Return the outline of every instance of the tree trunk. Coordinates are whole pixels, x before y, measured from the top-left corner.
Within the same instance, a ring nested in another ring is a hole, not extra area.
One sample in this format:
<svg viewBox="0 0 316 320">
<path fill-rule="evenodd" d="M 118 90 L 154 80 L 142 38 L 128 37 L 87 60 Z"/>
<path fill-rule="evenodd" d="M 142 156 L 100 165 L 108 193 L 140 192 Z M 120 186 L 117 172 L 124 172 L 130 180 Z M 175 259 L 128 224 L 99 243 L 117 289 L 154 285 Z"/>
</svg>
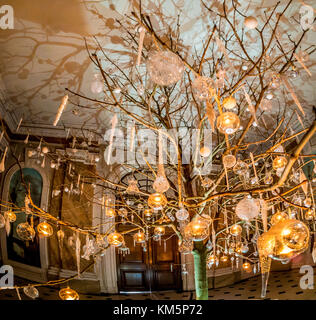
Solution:
<svg viewBox="0 0 316 320">
<path fill-rule="evenodd" d="M 207 277 L 206 268 L 207 250 L 203 242 L 204 241 L 194 242 L 194 248 L 193 252 L 194 260 L 194 268 L 195 282 L 196 300 L 208 300 L 208 281 Z"/>
</svg>

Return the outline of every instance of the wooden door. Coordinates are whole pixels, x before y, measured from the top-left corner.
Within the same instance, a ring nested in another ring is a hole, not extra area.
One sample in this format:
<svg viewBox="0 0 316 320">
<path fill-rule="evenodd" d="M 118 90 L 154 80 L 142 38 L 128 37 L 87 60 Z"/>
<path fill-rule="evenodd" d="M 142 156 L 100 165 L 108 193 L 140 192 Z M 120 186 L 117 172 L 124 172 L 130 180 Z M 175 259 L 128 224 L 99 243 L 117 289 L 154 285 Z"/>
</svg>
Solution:
<svg viewBox="0 0 316 320">
<path fill-rule="evenodd" d="M 134 245 L 132 235 L 126 235 L 125 238 L 126 246 L 130 247 L 130 254 L 124 257 L 121 255 L 117 254 L 118 276 L 118 284 L 120 292 L 141 292 L 167 290 L 181 290 L 181 278 L 180 257 L 177 247 L 178 243 L 176 235 L 166 241 L 165 246 L 164 244 L 163 237 L 161 242 L 149 239 L 146 251 L 144 251 L 141 245 Z M 169 236 L 165 236 L 167 239 Z"/>
</svg>

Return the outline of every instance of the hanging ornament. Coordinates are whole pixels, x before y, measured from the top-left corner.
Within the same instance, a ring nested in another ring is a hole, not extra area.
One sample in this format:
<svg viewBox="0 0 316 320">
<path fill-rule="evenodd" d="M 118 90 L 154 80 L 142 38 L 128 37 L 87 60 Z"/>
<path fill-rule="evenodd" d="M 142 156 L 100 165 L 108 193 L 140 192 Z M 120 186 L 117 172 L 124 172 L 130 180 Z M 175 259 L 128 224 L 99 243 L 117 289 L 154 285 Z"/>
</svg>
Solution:
<svg viewBox="0 0 316 320">
<path fill-rule="evenodd" d="M 228 110 L 231 110 L 235 108 L 236 106 L 236 99 L 233 97 L 232 96 L 225 98 L 223 101 L 223 107 Z"/>
<path fill-rule="evenodd" d="M 0 173 L 4 172 L 5 170 L 5 160 L 8 148 L 9 147 L 5 147 L 5 149 L 2 159 L 0 163 Z"/>
<path fill-rule="evenodd" d="M 305 220 L 310 221 L 315 219 L 315 209 L 307 209 L 309 210 L 305 211 L 304 218 L 305 216 Z"/>
<path fill-rule="evenodd" d="M 123 236 L 120 233 L 114 232 L 112 233 L 107 236 L 107 240 L 109 244 L 115 247 L 118 247 L 122 245 L 124 241 L 124 240 Z"/>
<path fill-rule="evenodd" d="M 215 93 L 215 85 L 214 81 L 210 78 L 206 77 L 202 77 L 198 76 L 198 78 L 197 76 L 192 84 L 192 88 L 193 92 L 195 98 L 202 101 L 207 100 L 209 100 Z"/>
<path fill-rule="evenodd" d="M 37 227 L 37 230 L 39 234 L 39 236 L 46 237 L 46 238 L 52 236 L 53 234 L 53 229 L 51 225 L 46 222 L 41 222 L 43 223 L 39 223 Z"/>
<path fill-rule="evenodd" d="M 288 214 L 286 212 L 282 212 L 278 211 L 278 212 L 274 214 L 271 218 L 270 222 L 273 226 L 274 225 L 278 223 L 287 219 L 289 219 Z"/>
<path fill-rule="evenodd" d="M 67 104 L 68 100 L 68 95 L 65 95 L 62 99 L 62 101 L 57 111 L 57 113 L 54 121 L 53 126 L 56 126 L 59 121 L 62 114 Z"/>
<path fill-rule="evenodd" d="M 252 272 L 251 264 L 248 262 L 244 262 L 246 263 L 243 263 L 242 267 L 244 271 L 246 271 L 248 273 Z"/>
<path fill-rule="evenodd" d="M 177 220 L 182 221 L 184 221 L 188 219 L 189 217 L 189 213 L 182 205 L 178 211 L 177 211 L 175 215 L 176 215 Z"/>
<path fill-rule="evenodd" d="M 210 156 L 211 152 L 210 148 L 206 146 L 204 146 L 200 148 L 200 154 L 202 157 L 206 157 L 205 158 Z"/>
<path fill-rule="evenodd" d="M 113 143 L 115 131 L 116 126 L 118 121 L 117 116 L 115 113 L 111 120 L 111 130 L 109 144 L 108 148 L 107 161 L 106 161 L 109 166 L 110 162 L 110 161 L 112 153 Z"/>
<path fill-rule="evenodd" d="M 150 195 L 148 199 L 148 206 L 156 210 L 160 210 L 167 204 L 167 200 L 165 196 L 163 194 L 159 193 L 154 193 Z"/>
<path fill-rule="evenodd" d="M 151 219 L 151 218 L 153 214 L 153 210 L 148 208 L 144 210 L 144 215 L 147 219 Z"/>
<path fill-rule="evenodd" d="M 124 257 L 128 254 L 130 254 L 130 250 L 125 244 L 124 242 L 123 245 L 121 245 L 118 249 L 118 253 L 122 255 Z"/>
<path fill-rule="evenodd" d="M 127 193 L 131 194 L 138 193 L 140 192 L 138 187 L 138 183 L 137 180 L 133 179 L 130 179 L 128 182 L 128 186 L 126 190 Z"/>
<path fill-rule="evenodd" d="M 63 300 L 79 300 L 79 294 L 74 290 L 69 287 L 65 288 L 64 288 L 59 291 L 59 297 Z"/>
<path fill-rule="evenodd" d="M 174 84 L 182 78 L 184 70 L 184 66 L 182 60 L 175 54 L 170 51 L 160 51 L 156 52 L 152 52 L 149 56 L 147 62 L 147 69 L 150 79 L 155 83 L 162 86 L 168 86 Z"/>
<path fill-rule="evenodd" d="M 16 221 L 16 214 L 11 210 L 9 210 L 5 212 L 4 216 L 9 219 L 10 222 L 12 223 Z"/>
<path fill-rule="evenodd" d="M 29 138 L 29 133 L 28 133 L 24 141 L 25 144 L 28 144 Z M 1 142 L 1 138 L 0 140 Z"/>
<path fill-rule="evenodd" d="M 217 255 L 209 255 L 207 259 L 207 263 L 209 269 L 210 268 L 218 261 L 218 258 L 215 256 Z"/>
<path fill-rule="evenodd" d="M 281 156 L 277 156 L 273 161 L 273 169 L 275 170 L 279 169 L 283 169 L 286 165 L 287 163 L 287 159 L 285 157 Z"/>
<path fill-rule="evenodd" d="M 240 120 L 238 116 L 234 113 L 230 112 L 225 112 L 218 116 L 217 119 L 217 127 L 220 132 L 224 134 L 228 134 L 229 135 L 234 133 L 239 129 L 240 125 Z"/>
<path fill-rule="evenodd" d="M 65 235 L 63 229 L 62 231 L 61 229 L 57 231 L 57 234 L 58 244 L 61 251 L 63 247 L 63 240 Z"/>
<path fill-rule="evenodd" d="M 76 255 L 77 271 L 78 277 L 80 280 L 80 257 L 81 247 L 80 234 L 78 230 L 76 233 L 76 236 L 75 249 Z"/>
<path fill-rule="evenodd" d="M 154 235 L 159 236 L 161 236 L 165 234 L 165 228 L 162 226 L 157 226 L 159 227 L 155 227 L 154 230 Z"/>
<path fill-rule="evenodd" d="M 47 154 L 49 152 L 49 148 L 46 146 L 45 145 L 42 149 L 42 152 L 43 154 Z"/>
<path fill-rule="evenodd" d="M 39 291 L 34 286 L 28 285 L 28 286 L 23 288 L 23 290 L 24 294 L 30 298 L 35 299 L 39 297 Z"/>
<path fill-rule="evenodd" d="M 145 31 L 146 31 L 144 27 L 142 26 L 141 25 L 138 29 L 139 34 L 139 38 L 138 51 L 137 61 L 136 65 L 139 66 L 140 64 L 141 57 L 143 45 L 143 43 L 145 35 Z"/>
<path fill-rule="evenodd" d="M 34 239 L 35 235 L 35 231 L 31 225 L 30 226 L 28 222 L 23 222 L 25 223 L 21 223 L 17 226 L 16 231 L 19 238 L 25 241 L 31 241 Z"/>
<path fill-rule="evenodd" d="M 249 16 L 250 17 L 246 17 L 244 21 L 244 25 L 249 29 L 255 29 L 258 25 L 258 21 L 255 17 Z"/>
<path fill-rule="evenodd" d="M 247 174 L 248 170 L 248 165 L 246 163 L 239 159 L 236 163 L 233 169 L 234 173 L 240 176 L 245 176 Z"/>
<path fill-rule="evenodd" d="M 146 239 L 145 241 L 145 233 L 140 230 L 141 231 L 139 231 L 133 236 L 134 242 L 140 244 L 145 243 Z"/>
<path fill-rule="evenodd" d="M 237 161 L 236 162 L 236 157 L 233 155 L 228 154 L 228 155 L 223 156 L 223 159 L 222 159 L 224 167 L 227 167 L 225 168 L 230 169 L 234 167 Z"/>
<path fill-rule="evenodd" d="M 239 236 L 242 232 L 242 227 L 238 224 L 234 224 L 236 225 L 231 226 L 230 230 L 230 234 L 234 236 Z"/>
<path fill-rule="evenodd" d="M 91 83 L 91 92 L 95 94 L 98 94 L 102 92 L 103 88 L 103 82 L 101 80 L 100 75 L 96 73 L 95 75 L 94 73 L 94 79 Z"/>
<path fill-rule="evenodd" d="M 237 204 L 236 209 L 236 215 L 242 220 L 249 221 L 255 218 L 259 215 L 259 212 L 260 208 L 259 208 L 255 199 L 251 197 L 246 197 L 243 199 Z"/>
<path fill-rule="evenodd" d="M 202 219 L 198 218 L 192 221 L 188 224 L 187 225 L 184 230 L 184 234 L 185 238 L 194 241 L 201 241 L 205 239 L 209 236 L 209 226 L 207 222 Z"/>
</svg>

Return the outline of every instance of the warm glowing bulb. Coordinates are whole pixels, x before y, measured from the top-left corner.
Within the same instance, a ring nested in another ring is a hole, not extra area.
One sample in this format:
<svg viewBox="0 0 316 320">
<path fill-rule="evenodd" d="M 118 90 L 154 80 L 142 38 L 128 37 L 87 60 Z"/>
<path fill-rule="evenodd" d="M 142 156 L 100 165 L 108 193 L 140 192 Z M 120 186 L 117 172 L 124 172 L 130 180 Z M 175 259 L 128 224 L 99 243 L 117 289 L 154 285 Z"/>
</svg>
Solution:
<svg viewBox="0 0 316 320">
<path fill-rule="evenodd" d="M 155 194 L 151 194 L 148 199 L 148 203 L 149 207 L 153 208 L 154 209 L 159 210 L 163 208 L 167 203 L 167 199 L 166 198 L 163 194 L 159 193 L 153 193 Z"/>
<path fill-rule="evenodd" d="M 114 232 L 112 233 L 107 236 L 107 240 L 109 244 L 115 247 L 118 247 L 122 245 L 124 241 L 124 240 L 123 236 L 120 233 Z"/>
<path fill-rule="evenodd" d="M 53 232 L 53 229 L 51 225 L 46 222 L 44 222 L 40 223 L 37 227 L 37 230 L 40 236 L 47 237 L 48 237 L 52 236 Z"/>
<path fill-rule="evenodd" d="M 64 288 L 59 291 L 59 297 L 63 300 L 79 300 L 79 294 L 74 290 L 68 287 L 66 288 Z"/>
</svg>

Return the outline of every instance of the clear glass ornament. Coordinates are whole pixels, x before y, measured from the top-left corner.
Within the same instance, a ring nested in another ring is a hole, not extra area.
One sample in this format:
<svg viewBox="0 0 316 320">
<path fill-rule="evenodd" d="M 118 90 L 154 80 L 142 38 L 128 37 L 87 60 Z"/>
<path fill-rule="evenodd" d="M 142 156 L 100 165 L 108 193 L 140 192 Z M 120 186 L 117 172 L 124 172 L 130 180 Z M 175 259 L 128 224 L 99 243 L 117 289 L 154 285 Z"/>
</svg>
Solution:
<svg viewBox="0 0 316 320">
<path fill-rule="evenodd" d="M 164 175 L 157 175 L 157 176 L 153 184 L 153 188 L 156 192 L 161 193 L 163 193 L 167 191 L 170 187 L 169 183 L 167 179 Z"/>
<path fill-rule="evenodd" d="M 23 288 L 23 290 L 24 294 L 30 298 L 35 299 L 39 297 L 39 291 L 34 286 L 28 285 L 28 286 Z"/>
<path fill-rule="evenodd" d="M 244 271 L 246 271 L 248 273 L 252 272 L 251 264 L 248 262 L 244 262 L 246 263 L 243 263 L 242 267 Z"/>
<path fill-rule="evenodd" d="M 12 223 L 16 221 L 16 214 L 11 210 L 9 210 L 5 212 L 4 216 Z"/>
<path fill-rule="evenodd" d="M 228 260 L 228 256 L 224 255 L 220 257 L 220 261 L 224 263 L 226 263 Z"/>
<path fill-rule="evenodd" d="M 193 93 L 195 98 L 202 101 L 211 98 L 215 93 L 215 84 L 213 80 L 209 78 L 205 77 L 196 77 L 192 85 L 192 87 Z"/>
<path fill-rule="evenodd" d="M 308 209 L 307 211 L 306 209 L 304 216 L 305 220 L 310 221 L 315 219 L 315 210 L 313 209 Z"/>
<path fill-rule="evenodd" d="M 177 220 L 182 221 L 187 220 L 189 217 L 189 212 L 183 207 L 182 207 L 176 212 L 175 216 L 176 215 Z"/>
<path fill-rule="evenodd" d="M 288 214 L 285 212 L 281 212 L 279 211 L 273 215 L 272 216 L 270 222 L 273 226 L 274 225 L 289 218 Z"/>
<path fill-rule="evenodd" d="M 233 155 L 224 155 L 222 161 L 223 159 L 223 165 L 227 168 L 229 169 L 234 167 L 237 161 L 236 162 L 236 157 Z"/>
<path fill-rule="evenodd" d="M 238 224 L 233 225 L 230 229 L 230 234 L 234 236 L 237 236 L 241 234 L 242 232 L 242 227 Z"/>
<path fill-rule="evenodd" d="M 120 208 L 118 214 L 119 212 L 119 216 L 126 218 L 128 214 L 128 212 L 126 208 Z"/>
<path fill-rule="evenodd" d="M 99 74 L 94 74 L 94 79 L 91 83 L 91 92 L 95 94 L 101 93 L 103 89 L 103 82 L 102 82 Z"/>
<path fill-rule="evenodd" d="M 273 161 L 272 165 L 275 170 L 280 169 L 285 167 L 287 163 L 287 159 L 285 157 L 281 156 L 277 156 Z"/>
<path fill-rule="evenodd" d="M 148 199 L 148 206 L 156 210 L 160 210 L 167 204 L 167 200 L 165 196 L 163 194 L 159 193 L 153 193 L 155 194 L 151 194 Z"/>
<path fill-rule="evenodd" d="M 218 259 L 216 255 L 209 255 L 207 259 L 207 264 L 209 268 L 210 268 L 219 261 L 218 260 Z"/>
<path fill-rule="evenodd" d="M 209 236 L 209 226 L 207 222 L 199 218 L 194 220 L 187 224 L 184 230 L 184 232 L 185 238 L 194 241 L 201 241 L 205 239 Z"/>
<path fill-rule="evenodd" d="M 218 116 L 217 119 L 217 127 L 220 132 L 224 134 L 232 134 L 236 132 L 239 129 L 240 125 L 240 120 L 238 116 L 235 113 L 231 112 L 225 112 Z"/>
<path fill-rule="evenodd" d="M 51 225 L 46 222 L 42 222 L 38 224 L 37 229 L 39 236 L 44 237 L 49 237 L 53 235 L 53 229 Z"/>
<path fill-rule="evenodd" d="M 305 202 L 303 202 L 306 207 L 311 207 L 312 203 L 312 199 L 310 197 L 306 197 L 304 201 Z"/>
<path fill-rule="evenodd" d="M 138 85 L 137 89 L 137 93 L 141 96 L 144 94 L 145 90 L 144 86 L 141 84 L 139 85 Z"/>
<path fill-rule="evenodd" d="M 124 239 L 122 235 L 120 233 L 116 232 L 113 232 L 107 236 L 107 240 L 109 244 L 115 247 L 118 247 L 122 245 L 124 241 Z"/>
<path fill-rule="evenodd" d="M 267 173 L 264 178 L 264 183 L 268 185 L 272 184 L 273 182 L 273 178 L 271 174 L 272 173 Z"/>
<path fill-rule="evenodd" d="M 126 190 L 126 192 L 130 194 L 139 193 L 138 183 L 137 180 L 133 179 L 130 179 L 128 182 L 128 186 Z"/>
<path fill-rule="evenodd" d="M 33 227 L 27 222 L 25 222 L 19 224 L 16 229 L 17 234 L 19 237 L 21 239 L 25 241 L 30 241 L 34 239 L 35 235 L 35 231 Z"/>
<path fill-rule="evenodd" d="M 248 165 L 246 163 L 239 159 L 236 163 L 233 169 L 234 173 L 240 175 L 240 176 L 244 176 L 248 171 Z"/>
<path fill-rule="evenodd" d="M 236 99 L 233 97 L 232 96 L 225 98 L 223 101 L 223 107 L 228 110 L 231 110 L 235 108 L 236 104 Z"/>
<path fill-rule="evenodd" d="M 241 253 L 246 254 L 249 250 L 249 249 L 248 245 L 245 244 L 241 246 Z"/>
<path fill-rule="evenodd" d="M 204 146 L 200 148 L 200 155 L 203 157 L 209 157 L 211 153 L 211 149 L 209 147 L 205 146 Z"/>
<path fill-rule="evenodd" d="M 66 288 L 64 288 L 59 291 L 59 297 L 63 300 L 79 300 L 79 294 L 74 290 L 68 287 Z"/>
<path fill-rule="evenodd" d="M 145 241 L 146 237 L 145 239 L 145 233 L 141 231 L 139 231 L 135 234 L 134 234 L 133 238 L 135 243 L 145 243 L 146 239 Z"/>
<path fill-rule="evenodd" d="M 150 53 L 147 62 L 147 69 L 150 79 L 155 83 L 162 86 L 168 86 L 174 84 L 182 78 L 184 70 L 184 65 L 181 59 L 177 55 L 170 51 L 157 51 Z"/>
<path fill-rule="evenodd" d="M 251 16 L 247 17 L 246 17 L 244 21 L 244 25 L 249 29 L 255 29 L 258 25 L 258 21 L 255 17 Z"/>
<path fill-rule="evenodd" d="M 161 236 L 165 234 L 165 228 L 162 226 L 157 226 L 159 227 L 155 227 L 154 230 L 154 235 L 159 236 Z"/>
</svg>

